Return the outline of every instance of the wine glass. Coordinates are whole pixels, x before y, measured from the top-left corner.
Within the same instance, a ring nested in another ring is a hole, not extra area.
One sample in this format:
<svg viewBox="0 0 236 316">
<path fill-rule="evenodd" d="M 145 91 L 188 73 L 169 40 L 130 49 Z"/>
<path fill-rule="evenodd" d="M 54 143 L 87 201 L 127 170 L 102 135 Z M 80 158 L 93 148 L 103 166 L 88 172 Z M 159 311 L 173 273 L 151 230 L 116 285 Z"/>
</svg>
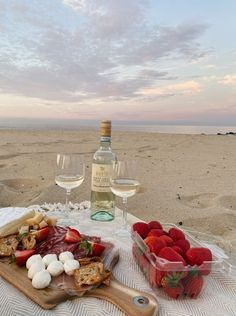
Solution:
<svg viewBox="0 0 236 316">
<path fill-rule="evenodd" d="M 55 181 L 57 185 L 65 189 L 66 191 L 65 215 L 66 219 L 62 220 L 64 224 L 70 224 L 69 215 L 69 197 L 71 193 L 71 190 L 75 188 L 80 186 L 84 180 L 85 174 L 85 167 L 82 155 L 74 154 L 57 154 L 56 167 L 56 172 Z"/>
<path fill-rule="evenodd" d="M 122 226 L 115 234 L 121 237 L 124 236 L 124 237 L 129 235 L 127 219 L 127 202 L 128 198 L 136 194 L 140 185 L 139 181 L 137 179 L 137 166 L 136 161 L 132 160 L 130 161 L 118 161 L 113 163 L 112 171 L 111 175 L 110 182 L 111 191 L 117 196 L 122 198 L 123 206 Z"/>
</svg>

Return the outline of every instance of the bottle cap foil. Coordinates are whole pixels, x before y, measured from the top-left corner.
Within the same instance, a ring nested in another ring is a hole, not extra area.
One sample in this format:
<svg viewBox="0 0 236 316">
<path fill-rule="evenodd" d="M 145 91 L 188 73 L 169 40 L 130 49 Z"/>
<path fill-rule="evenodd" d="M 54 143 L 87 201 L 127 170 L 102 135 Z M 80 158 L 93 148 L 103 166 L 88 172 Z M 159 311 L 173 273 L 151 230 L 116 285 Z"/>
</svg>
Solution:
<svg viewBox="0 0 236 316">
<path fill-rule="evenodd" d="M 109 120 L 104 120 L 106 121 L 102 121 L 100 126 L 100 130 L 101 136 L 110 137 L 111 135 L 111 121 Z"/>
</svg>

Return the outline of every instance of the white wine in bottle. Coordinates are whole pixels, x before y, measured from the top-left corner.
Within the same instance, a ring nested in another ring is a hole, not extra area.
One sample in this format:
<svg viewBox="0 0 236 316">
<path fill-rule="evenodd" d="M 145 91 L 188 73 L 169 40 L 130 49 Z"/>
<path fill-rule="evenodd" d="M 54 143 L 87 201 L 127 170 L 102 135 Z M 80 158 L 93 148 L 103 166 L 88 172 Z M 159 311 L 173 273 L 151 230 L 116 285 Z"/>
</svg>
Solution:
<svg viewBox="0 0 236 316">
<path fill-rule="evenodd" d="M 110 188 L 110 178 L 112 167 L 113 162 L 116 161 L 116 155 L 112 152 L 111 145 L 111 121 L 102 121 L 101 124 L 100 134 L 101 136 L 100 143 L 100 147 L 95 153 L 93 157 L 92 172 L 91 197 L 91 219 L 99 221 L 110 221 L 114 219 L 115 203 L 115 196 L 112 192 Z"/>
</svg>

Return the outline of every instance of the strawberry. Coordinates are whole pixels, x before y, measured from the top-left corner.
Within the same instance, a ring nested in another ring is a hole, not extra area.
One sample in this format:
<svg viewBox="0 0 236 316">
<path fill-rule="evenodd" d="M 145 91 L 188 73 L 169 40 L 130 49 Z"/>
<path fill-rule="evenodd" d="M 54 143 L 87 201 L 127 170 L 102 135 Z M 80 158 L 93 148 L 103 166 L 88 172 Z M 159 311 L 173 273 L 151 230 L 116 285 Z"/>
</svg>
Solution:
<svg viewBox="0 0 236 316">
<path fill-rule="evenodd" d="M 184 294 L 192 298 L 197 298 L 201 291 L 203 286 L 204 281 L 203 278 L 200 274 L 196 274 L 195 276 L 187 278 L 184 282 Z"/>
<path fill-rule="evenodd" d="M 180 229 L 176 228 L 170 228 L 169 233 L 169 235 L 174 241 L 179 240 L 185 239 L 185 235 L 184 234 Z"/>
<path fill-rule="evenodd" d="M 64 241 L 68 243 L 74 243 L 79 242 L 81 241 L 81 237 L 80 233 L 75 229 L 69 228 L 68 229 L 65 236 Z"/>
<path fill-rule="evenodd" d="M 211 262 L 204 262 L 198 267 L 200 268 L 198 268 L 202 275 L 209 275 L 211 271 L 212 262 L 211 264 Z"/>
<path fill-rule="evenodd" d="M 180 283 L 175 287 L 165 287 L 164 290 L 166 294 L 172 298 L 177 299 L 183 294 L 184 289 L 182 284 Z"/>
<path fill-rule="evenodd" d="M 182 249 L 183 253 L 187 253 L 185 252 L 190 248 L 190 244 L 188 240 L 184 239 L 180 239 L 182 240 L 178 240 L 174 242 L 174 245 L 180 247 Z"/>
<path fill-rule="evenodd" d="M 150 262 L 149 261 L 141 249 L 135 244 L 134 243 L 132 249 L 133 255 L 141 269 L 143 270 L 147 267 L 146 266 L 150 265 Z"/>
<path fill-rule="evenodd" d="M 90 255 L 94 256 L 98 256 L 100 257 L 104 251 L 105 250 L 105 246 L 101 244 L 97 243 L 92 243 L 92 254 Z"/>
<path fill-rule="evenodd" d="M 157 287 L 161 287 L 162 285 L 161 286 L 161 281 L 165 274 L 165 271 L 164 271 L 160 269 L 156 268 L 156 285 Z"/>
<path fill-rule="evenodd" d="M 101 256 L 104 250 L 105 250 L 105 246 L 101 244 L 85 240 L 80 243 L 79 248 L 82 249 L 86 250 L 87 254 L 87 256 Z"/>
<path fill-rule="evenodd" d="M 182 256 L 184 255 L 184 253 L 182 249 L 178 246 L 175 245 L 171 247 L 173 249 Z"/>
<path fill-rule="evenodd" d="M 177 299 L 183 294 L 184 290 L 184 288 L 182 284 L 178 275 L 171 275 L 169 276 L 164 276 L 161 281 L 161 285 L 162 285 L 166 294 L 172 298 Z"/>
<path fill-rule="evenodd" d="M 135 222 L 137 223 L 133 224 L 133 231 L 135 231 L 144 239 L 146 238 L 149 232 L 149 228 L 147 223 L 141 222 Z"/>
<path fill-rule="evenodd" d="M 49 227 L 45 227 L 32 233 L 34 235 L 35 235 L 36 240 L 38 241 L 42 241 L 46 239 L 49 233 Z"/>
<path fill-rule="evenodd" d="M 165 247 L 161 249 L 158 255 L 161 258 L 163 258 L 169 261 L 174 262 L 182 262 L 184 266 L 186 263 L 182 256 L 175 251 L 175 250 L 170 247 Z"/>
<path fill-rule="evenodd" d="M 150 221 L 148 224 L 148 226 L 149 230 L 154 229 L 163 229 L 163 228 L 159 221 Z"/>
<path fill-rule="evenodd" d="M 140 267 L 143 271 L 150 265 L 150 261 L 148 259 L 145 255 L 146 254 L 141 254 L 138 258 L 138 263 Z"/>
<path fill-rule="evenodd" d="M 181 280 L 187 277 L 189 273 L 186 267 L 186 270 L 178 271 L 170 271 L 166 272 L 166 276 L 171 276 L 171 277 L 176 279 Z"/>
<path fill-rule="evenodd" d="M 161 236 L 157 238 L 159 238 L 163 240 L 166 244 L 166 246 L 173 246 L 174 242 L 172 238 L 168 236 L 164 235 Z"/>
<path fill-rule="evenodd" d="M 205 261 L 212 261 L 212 255 L 211 251 L 207 248 L 202 247 L 200 248 L 191 248 L 187 250 L 186 255 L 186 259 L 189 264 L 193 266 L 193 265 L 197 265 L 199 266 Z"/>
<path fill-rule="evenodd" d="M 14 259 L 11 261 L 17 262 L 15 263 L 19 266 L 24 266 L 29 257 L 31 257 L 34 253 L 35 255 L 36 250 L 34 249 L 30 249 L 32 250 L 16 250 L 14 254 L 12 259 Z"/>
<path fill-rule="evenodd" d="M 150 251 L 157 255 L 158 255 L 160 250 L 166 246 L 165 242 L 157 237 L 153 236 L 150 236 L 146 238 L 145 237 L 144 241 L 147 246 L 148 246 Z"/>
<path fill-rule="evenodd" d="M 165 233 L 163 230 L 164 229 L 151 229 L 148 234 L 148 236 L 154 236 L 159 237 L 166 234 Z"/>
<path fill-rule="evenodd" d="M 156 279 L 156 275 L 157 269 L 151 264 L 150 263 L 149 270 L 149 274 L 148 279 L 151 286 L 152 287 L 156 287 L 157 285 Z"/>
</svg>

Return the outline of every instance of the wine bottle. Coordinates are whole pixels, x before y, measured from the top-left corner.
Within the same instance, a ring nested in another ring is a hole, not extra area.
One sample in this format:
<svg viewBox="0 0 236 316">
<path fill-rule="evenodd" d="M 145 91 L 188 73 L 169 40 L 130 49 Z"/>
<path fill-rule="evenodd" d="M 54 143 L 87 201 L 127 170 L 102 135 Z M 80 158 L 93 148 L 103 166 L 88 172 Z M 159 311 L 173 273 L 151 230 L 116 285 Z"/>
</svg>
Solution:
<svg viewBox="0 0 236 316">
<path fill-rule="evenodd" d="M 113 162 L 116 161 L 116 155 L 112 152 L 111 145 L 111 121 L 102 121 L 100 128 L 100 147 L 95 153 L 93 157 L 92 170 L 91 198 L 91 219 L 99 221 L 110 221 L 114 219 L 115 205 L 115 195 L 111 192 L 110 185 L 110 178 L 112 167 Z"/>
</svg>

